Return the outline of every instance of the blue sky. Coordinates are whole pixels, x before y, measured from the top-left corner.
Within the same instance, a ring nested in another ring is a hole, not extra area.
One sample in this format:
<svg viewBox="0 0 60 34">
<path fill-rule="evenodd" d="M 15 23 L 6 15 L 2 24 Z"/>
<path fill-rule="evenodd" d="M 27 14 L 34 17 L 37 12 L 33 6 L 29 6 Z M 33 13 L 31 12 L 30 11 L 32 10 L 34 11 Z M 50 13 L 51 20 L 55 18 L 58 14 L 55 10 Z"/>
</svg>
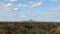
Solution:
<svg viewBox="0 0 60 34">
<path fill-rule="evenodd" d="M 60 22 L 60 0 L 0 0 L 0 21 L 27 21 L 31 19 L 35 21 L 41 21 L 46 22 L 44 21 L 55 22 Z"/>
</svg>

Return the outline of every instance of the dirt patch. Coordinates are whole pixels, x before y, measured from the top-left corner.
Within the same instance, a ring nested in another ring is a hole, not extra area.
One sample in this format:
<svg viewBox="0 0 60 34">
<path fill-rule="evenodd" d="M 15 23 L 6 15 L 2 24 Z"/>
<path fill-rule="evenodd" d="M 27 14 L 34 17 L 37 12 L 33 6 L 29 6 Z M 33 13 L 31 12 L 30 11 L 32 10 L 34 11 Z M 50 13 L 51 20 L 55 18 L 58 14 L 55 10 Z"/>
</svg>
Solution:
<svg viewBox="0 0 60 34">
<path fill-rule="evenodd" d="M 57 31 L 60 31 L 60 25 L 57 29 Z"/>
</svg>

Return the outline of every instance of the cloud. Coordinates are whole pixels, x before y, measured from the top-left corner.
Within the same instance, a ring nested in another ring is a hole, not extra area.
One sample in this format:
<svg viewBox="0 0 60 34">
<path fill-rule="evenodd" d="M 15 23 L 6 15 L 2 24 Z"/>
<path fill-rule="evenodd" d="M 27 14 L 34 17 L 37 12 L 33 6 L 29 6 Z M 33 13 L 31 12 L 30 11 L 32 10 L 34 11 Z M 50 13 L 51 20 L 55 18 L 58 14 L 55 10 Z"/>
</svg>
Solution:
<svg viewBox="0 0 60 34">
<path fill-rule="evenodd" d="M 4 1 L 15 2 L 20 1 L 18 0 L 4 0 Z"/>
<path fill-rule="evenodd" d="M 59 16 L 60 12 L 60 6 L 58 7 L 52 8 L 52 9 L 44 14 L 42 14 L 40 15 L 40 19 L 43 21 L 50 21 L 59 22 L 60 20 L 60 14 Z"/>
<path fill-rule="evenodd" d="M 20 0 L 10 0 L 8 1 L 15 2 Z"/>
<path fill-rule="evenodd" d="M 41 2 L 37 2 L 29 4 L 31 5 L 31 7 L 41 6 L 43 3 Z"/>
<path fill-rule="evenodd" d="M 23 15 L 19 16 L 22 18 L 26 18 L 28 16 Z"/>
<path fill-rule="evenodd" d="M 9 3 L 5 5 L 8 7 L 14 5 L 11 3 Z"/>
<path fill-rule="evenodd" d="M 13 12 L 14 11 L 18 11 L 19 9 L 14 7 L 12 3 L 7 3 L 9 4 L 0 4 L 0 7 L 2 7 L 1 10 L 4 11 Z"/>
<path fill-rule="evenodd" d="M 23 7 L 28 7 L 28 4 L 19 4 L 16 6 Z"/>
<path fill-rule="evenodd" d="M 30 15 L 33 13 L 31 11 L 27 11 L 27 14 Z"/>
<path fill-rule="evenodd" d="M 48 10 L 44 13 L 36 14 L 32 14 L 32 18 L 33 17 L 32 19 L 39 21 L 42 21 L 47 22 L 45 21 L 52 22 L 60 22 L 60 6 L 56 7 L 55 7 L 50 10 Z M 36 17 L 36 18 L 35 19 L 35 17 Z"/>
<path fill-rule="evenodd" d="M 18 8 L 16 8 L 10 3 L 6 4 L 2 3 L 0 3 L 0 21 L 17 21 L 17 16 L 18 18 L 17 14 Z"/>
<path fill-rule="evenodd" d="M 15 8 L 12 10 L 19 11 L 19 8 Z"/>
<path fill-rule="evenodd" d="M 53 2 L 59 2 L 60 0 L 50 0 Z"/>
<path fill-rule="evenodd" d="M 19 7 L 23 6 L 21 5 L 23 4 L 18 4 Z"/>
<path fill-rule="evenodd" d="M 34 18 L 38 16 L 38 14 L 33 13 L 35 12 L 27 11 L 27 16 L 31 18 Z"/>
<path fill-rule="evenodd" d="M 29 2 L 26 4 L 18 4 L 19 7 L 37 7 L 42 5 L 44 3 L 42 2 Z"/>
<path fill-rule="evenodd" d="M 57 7 L 56 7 L 52 9 L 51 8 L 51 13 L 54 14 L 56 14 L 60 12 L 60 6 L 59 6 Z"/>
<path fill-rule="evenodd" d="M 27 7 L 29 5 L 24 4 L 26 5 L 22 5 L 22 7 Z"/>
</svg>

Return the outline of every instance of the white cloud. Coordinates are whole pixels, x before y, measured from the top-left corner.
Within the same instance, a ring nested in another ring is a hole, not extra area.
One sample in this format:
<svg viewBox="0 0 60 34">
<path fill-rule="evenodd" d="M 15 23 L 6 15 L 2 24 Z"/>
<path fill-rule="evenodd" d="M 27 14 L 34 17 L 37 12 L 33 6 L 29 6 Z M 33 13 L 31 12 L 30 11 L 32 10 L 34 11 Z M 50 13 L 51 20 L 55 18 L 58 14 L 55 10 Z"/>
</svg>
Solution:
<svg viewBox="0 0 60 34">
<path fill-rule="evenodd" d="M 39 21 L 43 21 L 54 22 L 60 22 L 60 6 L 58 7 L 52 8 L 51 10 L 47 10 L 45 13 L 35 14 L 36 15 L 32 14 L 33 15 L 32 18 L 33 16 L 32 20 L 33 18 Z M 37 18 L 34 18 L 35 17 Z"/>
<path fill-rule="evenodd" d="M 53 22 L 58 21 L 56 22 L 60 21 L 60 14 L 59 16 L 60 12 L 60 6 L 58 7 L 52 8 L 52 9 L 44 14 L 41 14 L 40 17 L 42 18 L 39 18 L 43 20 L 41 21 L 55 21 Z"/>
<path fill-rule="evenodd" d="M 29 2 L 26 4 L 18 4 L 19 7 L 37 7 L 42 5 L 44 3 L 42 2 Z"/>
<path fill-rule="evenodd" d="M 25 4 L 23 5 L 22 6 L 22 7 L 26 7 L 29 6 Z"/>
<path fill-rule="evenodd" d="M 19 17 L 24 18 L 28 16 L 22 15 Z"/>
<path fill-rule="evenodd" d="M 35 2 L 29 2 L 29 4 L 33 4 Z"/>
<path fill-rule="evenodd" d="M 27 11 L 27 16 L 31 18 L 34 18 L 38 16 L 38 15 L 33 12 L 29 11 Z"/>
<path fill-rule="evenodd" d="M 19 4 L 16 6 L 23 7 L 28 7 L 28 4 Z"/>
<path fill-rule="evenodd" d="M 12 3 L 5 4 L 7 5 L 5 6 L 9 7 L 13 5 Z"/>
<path fill-rule="evenodd" d="M 10 3 L 6 4 L 0 3 L 0 21 L 17 21 L 17 16 L 18 18 L 17 13 L 18 8 L 13 8 L 15 7 L 11 4 Z"/>
<path fill-rule="evenodd" d="M 30 15 L 33 13 L 31 11 L 27 11 L 27 14 Z"/>
<path fill-rule="evenodd" d="M 23 6 L 21 5 L 23 4 L 18 4 L 19 7 Z"/>
<path fill-rule="evenodd" d="M 32 7 L 40 6 L 44 3 L 40 2 L 35 2 L 37 3 L 32 3 L 31 6 Z"/>
<path fill-rule="evenodd" d="M 3 0 L 5 1 L 16 2 L 20 0 L 18 0 Z"/>
<path fill-rule="evenodd" d="M 15 8 L 12 10 L 19 11 L 19 8 Z"/>
<path fill-rule="evenodd" d="M 15 2 L 20 0 L 10 0 L 8 1 Z"/>
<path fill-rule="evenodd" d="M 2 12 L 3 11 L 6 11 L 11 12 L 20 10 L 18 8 L 14 8 L 13 4 L 11 3 L 7 3 L 9 4 L 1 4 L 2 9 L 1 7 Z"/>
<path fill-rule="evenodd" d="M 60 6 L 59 6 L 57 7 L 56 7 L 50 10 L 52 11 L 49 13 L 56 14 L 60 12 Z"/>
<path fill-rule="evenodd" d="M 59 2 L 60 0 L 50 0 L 53 2 Z"/>
<path fill-rule="evenodd" d="M 33 19 L 34 17 L 38 17 L 38 15 L 36 14 L 32 14 Z"/>
</svg>

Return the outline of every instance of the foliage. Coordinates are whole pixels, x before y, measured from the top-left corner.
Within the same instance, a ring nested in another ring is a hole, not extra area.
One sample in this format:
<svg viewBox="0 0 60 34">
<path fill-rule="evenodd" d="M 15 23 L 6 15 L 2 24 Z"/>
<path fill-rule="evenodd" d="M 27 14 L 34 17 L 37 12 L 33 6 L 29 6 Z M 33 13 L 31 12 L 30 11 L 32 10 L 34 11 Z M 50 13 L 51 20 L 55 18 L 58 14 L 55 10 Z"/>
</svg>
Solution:
<svg viewBox="0 0 60 34">
<path fill-rule="evenodd" d="M 9 31 L 11 34 L 45 34 L 45 32 L 41 30 L 40 30 L 40 28 L 33 29 L 34 27 L 32 26 L 32 24 L 34 24 L 34 23 L 24 23 L 23 21 L 22 26 L 23 28 L 15 28 L 19 26 L 21 27 L 21 25 L 18 25 L 18 23 L 11 23 L 15 25 L 12 27 L 12 26 L 10 27 L 10 26 L 8 26 L 8 23 L 0 23 L 0 30 L 5 29 Z M 58 26 L 57 27 L 60 26 L 60 23 L 53 23 Z M 55 34 L 60 34 L 60 31 L 56 31 Z M 31 28 L 28 28 L 28 27 L 27 28 L 25 26 L 30 26 L 31 25 L 32 27 Z M 46 25 L 43 26 L 46 26 L 47 28 L 49 28 L 47 27 L 48 24 L 46 23 Z M 21 24 L 20 22 L 19 24 Z M 43 24 L 43 23 L 42 23 Z M 7 26 L 8 26 L 8 27 Z M 34 31 L 33 31 L 34 30 Z"/>
</svg>

